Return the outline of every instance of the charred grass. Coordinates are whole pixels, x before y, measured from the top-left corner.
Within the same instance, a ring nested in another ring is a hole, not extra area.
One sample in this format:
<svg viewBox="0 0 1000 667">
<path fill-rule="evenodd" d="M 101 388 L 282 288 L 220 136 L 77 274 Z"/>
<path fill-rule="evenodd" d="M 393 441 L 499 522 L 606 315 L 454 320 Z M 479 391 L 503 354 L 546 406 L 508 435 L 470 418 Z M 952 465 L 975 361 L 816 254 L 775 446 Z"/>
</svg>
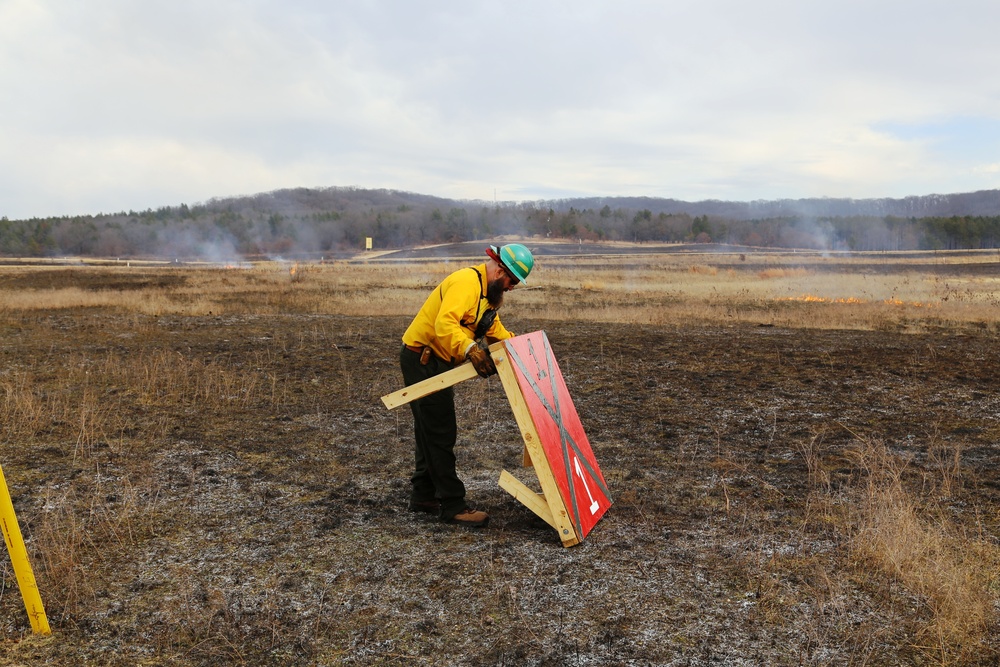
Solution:
<svg viewBox="0 0 1000 667">
<path fill-rule="evenodd" d="M 935 312 L 888 303 L 781 302 L 768 290 L 775 280 L 808 280 L 818 268 L 754 266 L 739 285 L 724 262 L 697 258 L 672 273 L 678 282 L 660 283 L 649 275 L 624 284 L 618 271 L 581 273 L 552 259 L 546 286 L 511 295 L 503 317 L 514 331 L 546 330 L 616 504 L 581 545 L 565 550 L 549 527 L 496 486 L 503 467 L 533 486 L 531 471 L 518 468 L 522 443 L 498 380 L 464 382 L 456 388 L 460 422 L 459 467 L 473 501 L 492 512 L 487 529 L 467 532 L 405 511 L 412 454 L 410 413 L 385 410 L 378 397 L 399 388 L 398 339 L 424 292 L 449 265 L 301 267 L 296 279 L 282 266 L 241 270 L 74 268 L 68 275 L 8 269 L 0 278 L 3 303 L 0 390 L 0 456 L 53 630 L 49 638 L 32 635 L 8 560 L 0 594 L 1 661 L 13 665 L 993 665 L 999 660 L 1000 536 L 998 458 L 1000 357 L 985 296 L 956 292 Z M 900 297 L 904 280 L 935 290 L 933 278 L 890 275 Z M 53 302 L 71 288 L 102 301 Z"/>
</svg>

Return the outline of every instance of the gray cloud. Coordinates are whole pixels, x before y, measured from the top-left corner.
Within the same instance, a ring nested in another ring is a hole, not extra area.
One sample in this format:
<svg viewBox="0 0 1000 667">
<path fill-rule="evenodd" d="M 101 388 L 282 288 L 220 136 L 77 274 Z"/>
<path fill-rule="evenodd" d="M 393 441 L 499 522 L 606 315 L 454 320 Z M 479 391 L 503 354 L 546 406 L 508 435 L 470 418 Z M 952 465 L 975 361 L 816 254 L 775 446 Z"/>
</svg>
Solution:
<svg viewBox="0 0 1000 667">
<path fill-rule="evenodd" d="M 1000 4 L 967 0 L 952 2 L 671 2 L 452 3 L 267 1 L 247 2 L 0 0 L 0 88 L 13 103 L 0 106 L 0 215 L 19 217 L 143 208 L 295 186 L 354 185 L 400 189 L 449 197 L 521 199 L 577 195 L 642 195 L 694 199 L 899 196 L 1000 187 L 1000 168 L 968 134 L 1000 124 L 1000 80 L 992 72 L 1000 52 L 991 31 L 1000 18 Z M 949 128 L 955 140 L 941 161 L 942 144 L 902 128 Z"/>
</svg>

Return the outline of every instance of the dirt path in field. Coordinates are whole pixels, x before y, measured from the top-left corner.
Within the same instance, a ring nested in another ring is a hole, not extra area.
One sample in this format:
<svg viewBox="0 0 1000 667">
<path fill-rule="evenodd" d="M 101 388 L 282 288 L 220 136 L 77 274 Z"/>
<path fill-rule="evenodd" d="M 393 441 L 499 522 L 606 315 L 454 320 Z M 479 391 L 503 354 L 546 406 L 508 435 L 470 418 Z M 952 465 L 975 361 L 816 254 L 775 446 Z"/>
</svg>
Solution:
<svg viewBox="0 0 1000 667">
<path fill-rule="evenodd" d="M 412 450 L 408 410 L 386 411 L 378 397 L 399 388 L 398 340 L 407 320 L 327 316 L 145 317 L 60 312 L 6 317 L 0 343 L 6 419 L 0 457 L 31 547 L 56 638 L 32 639 L 9 567 L 0 601 L 3 664 L 310 665 L 773 665 L 922 664 L 931 658 L 935 612 L 927 596 L 869 562 L 852 541 L 850 514 L 863 501 L 867 477 L 859 452 L 880 448 L 904 464 L 900 477 L 913 496 L 934 505 L 977 543 L 995 544 L 1000 536 L 999 349 L 987 335 L 788 330 L 769 327 L 665 328 L 510 320 L 515 331 L 545 330 L 616 504 L 582 545 L 564 550 L 553 531 L 496 486 L 504 467 L 532 485 L 530 471 L 518 468 L 522 443 L 498 379 L 468 381 L 457 388 L 460 422 L 459 468 L 473 499 L 493 514 L 489 528 L 466 532 L 405 511 Z M 992 664 L 1000 653 L 999 641 L 986 631 L 965 647 L 945 646 L 958 664 Z"/>
</svg>

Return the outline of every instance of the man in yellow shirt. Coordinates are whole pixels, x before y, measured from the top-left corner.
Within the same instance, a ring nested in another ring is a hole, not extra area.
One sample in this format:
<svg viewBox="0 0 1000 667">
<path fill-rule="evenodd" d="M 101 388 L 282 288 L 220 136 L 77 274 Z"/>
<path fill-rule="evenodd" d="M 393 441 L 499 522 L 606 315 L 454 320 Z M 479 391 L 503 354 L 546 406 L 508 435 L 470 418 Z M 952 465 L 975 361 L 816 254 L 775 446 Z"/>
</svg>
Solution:
<svg viewBox="0 0 1000 667">
<path fill-rule="evenodd" d="M 403 335 L 400 364 L 406 386 L 435 376 L 468 360 L 483 378 L 497 372 L 487 348 L 490 343 L 515 336 L 501 322 L 497 314 L 505 292 L 525 281 L 534 264 L 533 255 L 522 244 L 508 244 L 500 247 L 490 246 L 486 251 L 487 261 L 483 264 L 458 270 L 444 279 L 429 296 Z M 457 438 L 457 427 L 453 388 L 448 388 L 410 403 L 414 419 L 415 439 L 415 470 L 413 475 L 409 510 L 437 514 L 442 521 L 470 527 L 484 526 L 490 518 L 486 512 L 469 507 L 465 500 L 465 487 L 457 475 L 454 449 Z"/>
</svg>

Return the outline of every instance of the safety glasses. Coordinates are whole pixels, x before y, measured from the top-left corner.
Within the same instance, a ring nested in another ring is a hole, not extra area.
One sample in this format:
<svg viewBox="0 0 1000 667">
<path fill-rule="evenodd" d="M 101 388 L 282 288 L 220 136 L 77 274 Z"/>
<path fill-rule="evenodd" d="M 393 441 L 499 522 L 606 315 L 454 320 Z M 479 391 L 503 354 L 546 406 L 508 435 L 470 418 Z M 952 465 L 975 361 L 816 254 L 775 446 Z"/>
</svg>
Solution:
<svg viewBox="0 0 1000 667">
<path fill-rule="evenodd" d="M 507 276 L 511 287 L 515 286 L 519 284 L 519 279 L 505 266 L 501 263 L 498 263 L 500 267 Z"/>
</svg>

